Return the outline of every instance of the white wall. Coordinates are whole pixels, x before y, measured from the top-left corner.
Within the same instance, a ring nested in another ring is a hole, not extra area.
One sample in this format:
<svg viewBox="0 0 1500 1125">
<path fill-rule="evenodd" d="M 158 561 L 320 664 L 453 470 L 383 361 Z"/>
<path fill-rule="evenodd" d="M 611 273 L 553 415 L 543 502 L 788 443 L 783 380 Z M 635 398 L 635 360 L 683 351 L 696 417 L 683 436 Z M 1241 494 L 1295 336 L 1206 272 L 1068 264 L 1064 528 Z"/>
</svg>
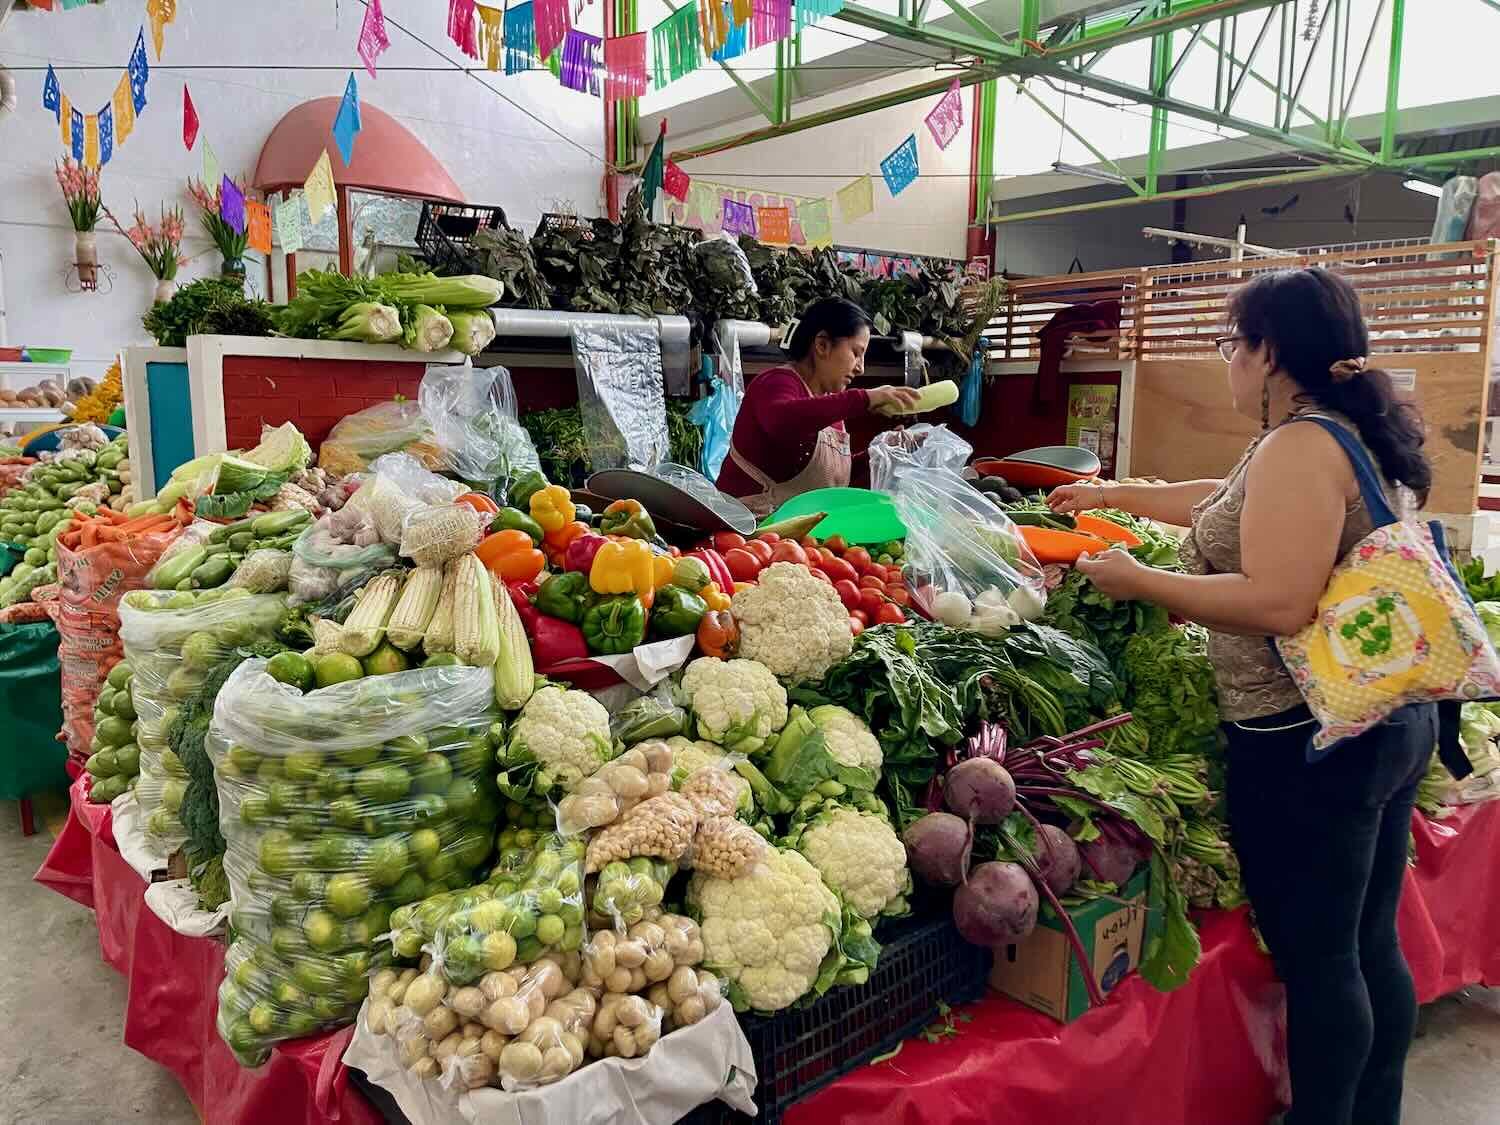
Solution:
<svg viewBox="0 0 1500 1125">
<path fill-rule="evenodd" d="M 178 280 L 216 272 L 219 259 L 198 227 L 183 185 L 188 177 L 201 175 L 201 149 L 206 137 L 225 171 L 249 176 L 268 132 L 288 110 L 309 98 L 340 95 L 351 69 L 358 73 L 361 98 L 395 116 L 433 152 L 473 203 L 498 204 L 528 229 L 553 201 L 569 201 L 582 214 L 598 213 L 601 203 L 602 104 L 598 99 L 561 89 L 549 73 L 480 76 L 518 104 L 514 107 L 461 72 L 383 70 L 371 81 L 355 52 L 363 5 L 271 0 L 242 4 L 206 0 L 178 5 L 177 21 L 166 28 L 162 64 L 152 55 L 147 107 L 103 174 L 103 200 L 127 227 L 136 200 L 152 219 L 162 201 L 189 207 L 187 254 L 196 256 Z M 66 293 L 62 277 L 74 254 L 71 227 L 53 176 L 53 163 L 63 155 L 54 116 L 40 106 L 44 71 L 16 71 L 20 108 L 0 123 L 0 252 L 5 257 L 4 298 L 10 345 L 71 346 L 79 373 L 101 373 L 125 344 L 148 341 L 139 318 L 150 305 L 153 280 L 128 243 L 102 224 L 98 252 L 116 276 L 112 293 Z M 143 5 L 117 2 L 66 11 L 14 13 L 0 33 L 0 66 L 100 65 L 104 71 L 57 70 L 62 88 L 83 113 L 95 111 L 109 100 L 143 19 Z M 387 0 L 387 21 L 397 21 L 443 51 L 443 58 L 387 23 L 391 45 L 380 66 L 445 67 L 444 59 L 466 61 L 445 35 L 446 5 L 433 0 Z M 202 123 L 198 145 L 189 153 L 182 145 L 182 86 L 186 80 Z M 231 64 L 267 69 L 173 69 Z M 527 115 L 535 115 L 584 150 L 556 135 Z"/>
<path fill-rule="evenodd" d="M 689 161 L 683 166 L 690 176 L 767 191 L 833 199 L 833 240 L 837 244 L 899 252 L 959 258 L 965 257 L 973 87 L 964 89 L 964 126 L 945 151 L 939 148 L 923 121 L 938 100 L 938 96 Z M 918 137 L 919 179 L 893 198 L 880 175 L 880 162 L 914 131 Z M 851 223 L 843 222 L 835 198 L 837 190 L 864 173 L 873 176 L 874 213 Z M 794 102 L 793 113 L 797 117 L 911 84 L 910 76 L 899 76 L 881 83 L 871 83 L 826 97 Z M 712 130 L 715 137 L 728 136 L 766 125 L 764 117 L 747 117 Z M 668 148 L 688 147 L 701 143 L 707 135 L 669 134 Z"/>
</svg>

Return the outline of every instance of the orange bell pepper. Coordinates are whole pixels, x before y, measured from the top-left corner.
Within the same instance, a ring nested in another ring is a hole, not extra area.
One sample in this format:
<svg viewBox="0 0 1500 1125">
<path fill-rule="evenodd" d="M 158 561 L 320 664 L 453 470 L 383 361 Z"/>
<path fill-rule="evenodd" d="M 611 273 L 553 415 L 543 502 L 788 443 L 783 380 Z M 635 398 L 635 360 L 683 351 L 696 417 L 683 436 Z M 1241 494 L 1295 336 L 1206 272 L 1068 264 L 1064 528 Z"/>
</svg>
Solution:
<svg viewBox="0 0 1500 1125">
<path fill-rule="evenodd" d="M 560 485 L 550 485 L 532 494 L 529 500 L 530 514 L 541 526 L 546 533 L 557 532 L 574 519 L 576 509 L 568 489 Z"/>
<path fill-rule="evenodd" d="M 546 560 L 542 551 L 534 547 L 529 534 L 516 529 L 507 529 L 487 535 L 475 550 L 476 555 L 487 570 L 506 581 L 525 582 L 535 578 L 545 568 Z"/>
<path fill-rule="evenodd" d="M 454 503 L 467 506 L 482 514 L 491 515 L 498 513 L 499 507 L 493 499 L 482 493 L 470 491 L 455 498 Z"/>
<path fill-rule="evenodd" d="M 710 611 L 717 611 L 728 610 L 731 605 L 731 599 L 719 590 L 716 584 L 711 582 L 697 591 L 699 597 L 702 598 Z"/>
<path fill-rule="evenodd" d="M 590 533 L 591 529 L 587 523 L 573 519 L 555 531 L 547 532 L 544 537 L 543 546 L 550 560 L 555 564 L 559 563 L 571 543 L 582 535 Z"/>
</svg>

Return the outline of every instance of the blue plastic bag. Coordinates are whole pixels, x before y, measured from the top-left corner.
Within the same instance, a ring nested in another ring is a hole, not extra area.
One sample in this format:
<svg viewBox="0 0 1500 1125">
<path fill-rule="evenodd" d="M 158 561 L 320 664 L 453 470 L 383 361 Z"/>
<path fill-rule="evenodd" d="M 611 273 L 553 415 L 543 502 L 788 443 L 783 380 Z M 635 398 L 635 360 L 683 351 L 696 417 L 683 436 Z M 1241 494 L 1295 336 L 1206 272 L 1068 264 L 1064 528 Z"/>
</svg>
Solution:
<svg viewBox="0 0 1500 1125">
<path fill-rule="evenodd" d="M 688 418 L 703 431 L 704 438 L 699 470 L 711 481 L 716 480 L 720 469 L 729 452 L 733 428 L 739 405 L 739 397 L 721 378 L 712 379 L 710 394 L 698 400 L 689 412 Z"/>
<path fill-rule="evenodd" d="M 970 427 L 975 426 L 980 418 L 983 389 L 983 373 L 985 361 L 985 349 L 981 340 L 975 347 L 970 366 L 960 386 L 960 397 L 956 407 L 959 418 L 963 425 Z"/>
</svg>

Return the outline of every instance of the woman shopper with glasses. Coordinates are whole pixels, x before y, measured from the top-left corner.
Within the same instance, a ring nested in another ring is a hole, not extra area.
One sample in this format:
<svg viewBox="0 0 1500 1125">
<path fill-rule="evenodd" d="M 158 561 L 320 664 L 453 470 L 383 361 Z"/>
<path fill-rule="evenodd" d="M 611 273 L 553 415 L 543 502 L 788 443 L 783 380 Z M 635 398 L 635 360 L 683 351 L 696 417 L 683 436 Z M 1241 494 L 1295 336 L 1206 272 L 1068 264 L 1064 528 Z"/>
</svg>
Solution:
<svg viewBox="0 0 1500 1125">
<path fill-rule="evenodd" d="M 1331 420 L 1357 437 L 1380 470 L 1387 499 L 1399 515 L 1424 499 L 1433 479 L 1415 409 L 1397 398 L 1387 373 L 1367 367 L 1368 336 L 1357 295 L 1347 281 L 1322 269 L 1267 273 L 1236 291 L 1229 304 L 1232 334 L 1218 338 L 1236 410 L 1261 422 L 1262 432 L 1225 478 L 1155 486 L 1085 483 L 1056 489 L 1048 501 L 1060 513 L 1105 506 L 1192 528 L 1182 550 L 1188 574 L 1149 569 L 1119 550 L 1077 564 L 1104 594 L 1153 602 L 1207 627 L 1229 757 L 1228 803 L 1233 841 L 1256 919 L 1286 987 L 1292 1104 L 1287 1125 L 1395 1125 L 1400 1119 L 1403 1068 L 1417 1013 L 1412 979 L 1398 943 L 1396 922 L 1415 787 L 1426 772 L 1438 734 L 1434 704 L 1409 705 L 1311 765 L 1306 752 L 1316 724 L 1277 654 L 1272 638 L 1292 635 L 1311 621 L 1335 564 L 1372 529 L 1348 455 L 1309 414 Z"/>
</svg>

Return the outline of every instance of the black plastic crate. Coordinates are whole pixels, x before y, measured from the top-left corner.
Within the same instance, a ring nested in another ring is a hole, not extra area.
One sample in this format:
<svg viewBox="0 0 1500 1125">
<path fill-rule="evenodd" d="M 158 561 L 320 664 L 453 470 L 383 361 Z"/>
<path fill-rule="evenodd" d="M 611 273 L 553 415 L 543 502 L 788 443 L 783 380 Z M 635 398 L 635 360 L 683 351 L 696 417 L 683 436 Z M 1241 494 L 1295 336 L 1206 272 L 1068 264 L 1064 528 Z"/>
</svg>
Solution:
<svg viewBox="0 0 1500 1125">
<path fill-rule="evenodd" d="M 582 239 L 590 242 L 594 237 L 593 223 L 589 220 L 583 220 L 574 214 L 554 213 L 544 213 L 538 223 L 534 237 L 562 229 L 577 229 Z"/>
<path fill-rule="evenodd" d="M 425 257 L 437 272 L 447 271 L 461 273 L 479 272 L 471 245 L 473 237 L 481 230 L 495 230 L 508 227 L 504 212 L 501 207 L 424 201 L 415 238 Z"/>
<path fill-rule="evenodd" d="M 883 948 L 875 972 L 864 986 L 836 988 L 808 1008 L 788 1010 L 770 1018 L 742 1015 L 739 1020 L 752 1049 L 758 1077 L 755 1097 L 760 1125 L 777 1125 L 791 1104 L 888 1051 L 936 1020 L 940 1002 L 955 1004 L 978 1000 L 986 990 L 991 953 L 962 940 L 946 911 L 938 920 L 894 922 L 876 931 Z M 751 1120 L 715 1100 L 681 1119 L 687 1125 L 720 1125 Z"/>
</svg>

